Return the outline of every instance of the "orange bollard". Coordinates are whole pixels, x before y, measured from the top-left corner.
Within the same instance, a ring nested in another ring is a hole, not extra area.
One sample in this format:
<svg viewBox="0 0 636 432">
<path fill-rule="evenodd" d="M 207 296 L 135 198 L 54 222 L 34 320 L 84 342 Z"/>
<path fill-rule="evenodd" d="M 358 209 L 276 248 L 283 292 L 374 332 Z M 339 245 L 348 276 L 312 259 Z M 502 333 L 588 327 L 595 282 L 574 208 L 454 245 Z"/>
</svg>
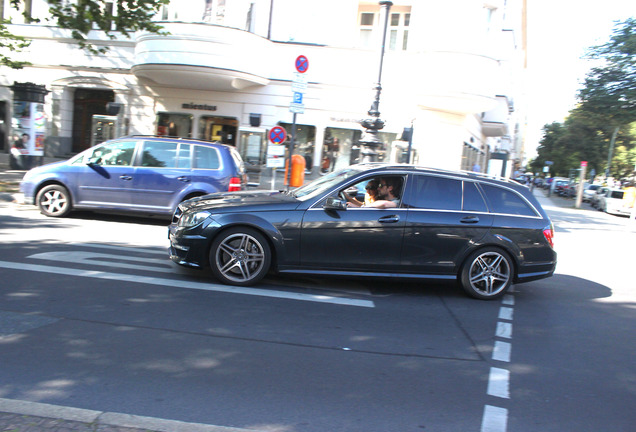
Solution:
<svg viewBox="0 0 636 432">
<path fill-rule="evenodd" d="M 304 157 L 296 154 L 297 155 L 292 155 L 291 160 L 292 169 L 291 170 L 291 178 L 289 179 L 289 183 L 291 187 L 298 187 L 303 185 L 304 181 L 305 170 L 306 162 Z M 288 173 L 288 168 L 289 162 L 287 159 L 285 166 L 285 180 L 284 184 L 287 185 Z"/>
</svg>

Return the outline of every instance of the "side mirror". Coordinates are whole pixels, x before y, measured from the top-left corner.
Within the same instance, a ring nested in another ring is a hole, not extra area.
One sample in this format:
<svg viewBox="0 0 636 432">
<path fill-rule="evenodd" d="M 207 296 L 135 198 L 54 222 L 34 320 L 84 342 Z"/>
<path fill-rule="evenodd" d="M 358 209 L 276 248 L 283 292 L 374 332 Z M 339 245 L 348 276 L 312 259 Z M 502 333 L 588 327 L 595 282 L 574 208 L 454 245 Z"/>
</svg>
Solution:
<svg viewBox="0 0 636 432">
<path fill-rule="evenodd" d="M 324 205 L 323 204 L 323 209 L 328 210 L 346 210 L 347 208 L 346 203 L 342 200 L 338 198 L 330 197 L 328 198 L 327 198 Z"/>
<path fill-rule="evenodd" d="M 101 157 L 92 157 L 88 159 L 87 164 L 88 165 L 100 165 L 101 161 Z"/>
</svg>

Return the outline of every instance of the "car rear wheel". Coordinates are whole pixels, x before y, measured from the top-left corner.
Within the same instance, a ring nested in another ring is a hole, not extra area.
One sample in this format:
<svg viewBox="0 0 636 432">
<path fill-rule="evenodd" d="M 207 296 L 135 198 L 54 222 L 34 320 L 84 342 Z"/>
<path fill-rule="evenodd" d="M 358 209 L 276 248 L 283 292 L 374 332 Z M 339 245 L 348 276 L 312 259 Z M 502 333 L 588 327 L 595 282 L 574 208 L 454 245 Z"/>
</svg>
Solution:
<svg viewBox="0 0 636 432">
<path fill-rule="evenodd" d="M 512 260 L 509 255 L 499 248 L 485 248 L 472 253 L 467 259 L 462 267 L 460 282 L 463 289 L 469 296 L 480 299 L 495 299 L 502 296 L 511 286 L 513 278 L 513 265 Z"/>
<path fill-rule="evenodd" d="M 212 243 L 209 259 L 212 271 L 217 279 L 226 284 L 245 286 L 254 284 L 261 280 L 269 270 L 271 259 L 271 250 L 265 237 L 254 229 L 240 227 L 230 229 L 221 233 Z"/>
<path fill-rule="evenodd" d="M 42 213 L 51 217 L 62 217 L 67 215 L 71 209 L 71 201 L 69 192 L 65 187 L 58 185 L 50 185 L 43 188 L 37 195 L 36 202 Z"/>
</svg>

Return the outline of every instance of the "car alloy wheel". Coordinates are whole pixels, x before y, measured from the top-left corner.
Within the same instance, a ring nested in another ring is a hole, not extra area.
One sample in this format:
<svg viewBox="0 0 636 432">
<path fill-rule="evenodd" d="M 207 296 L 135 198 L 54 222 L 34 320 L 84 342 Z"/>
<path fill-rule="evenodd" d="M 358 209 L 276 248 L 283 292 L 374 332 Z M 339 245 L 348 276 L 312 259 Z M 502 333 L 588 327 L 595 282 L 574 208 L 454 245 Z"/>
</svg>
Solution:
<svg viewBox="0 0 636 432">
<path fill-rule="evenodd" d="M 244 286 L 254 284 L 263 278 L 269 269 L 271 258 L 270 246 L 262 234 L 252 229 L 239 227 L 224 231 L 213 241 L 210 254 L 210 264 L 215 277 L 224 283 Z"/>
<path fill-rule="evenodd" d="M 71 204 L 70 195 L 65 187 L 58 185 L 51 185 L 44 188 L 37 194 L 36 201 L 42 213 L 48 216 L 55 217 L 62 217 L 68 214 L 71 209 Z"/>
<path fill-rule="evenodd" d="M 461 283 L 462 287 L 466 293 L 475 298 L 482 299 L 494 299 L 503 295 L 511 285 L 513 277 L 513 266 L 512 261 L 508 254 L 497 248 L 486 248 L 477 251 L 470 255 L 463 266 L 461 276 Z"/>
</svg>

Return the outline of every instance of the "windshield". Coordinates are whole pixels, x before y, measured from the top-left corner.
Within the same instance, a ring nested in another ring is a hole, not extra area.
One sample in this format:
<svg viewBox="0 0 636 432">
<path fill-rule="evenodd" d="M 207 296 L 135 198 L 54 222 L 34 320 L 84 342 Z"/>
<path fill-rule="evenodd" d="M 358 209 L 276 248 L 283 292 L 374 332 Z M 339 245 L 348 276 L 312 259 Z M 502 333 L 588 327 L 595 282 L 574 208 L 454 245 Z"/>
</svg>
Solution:
<svg viewBox="0 0 636 432">
<path fill-rule="evenodd" d="M 293 191 L 293 196 L 302 201 L 304 201 L 315 197 L 339 184 L 347 179 L 352 177 L 362 172 L 363 170 L 350 167 L 334 172 L 333 172 L 303 186 Z"/>
</svg>

